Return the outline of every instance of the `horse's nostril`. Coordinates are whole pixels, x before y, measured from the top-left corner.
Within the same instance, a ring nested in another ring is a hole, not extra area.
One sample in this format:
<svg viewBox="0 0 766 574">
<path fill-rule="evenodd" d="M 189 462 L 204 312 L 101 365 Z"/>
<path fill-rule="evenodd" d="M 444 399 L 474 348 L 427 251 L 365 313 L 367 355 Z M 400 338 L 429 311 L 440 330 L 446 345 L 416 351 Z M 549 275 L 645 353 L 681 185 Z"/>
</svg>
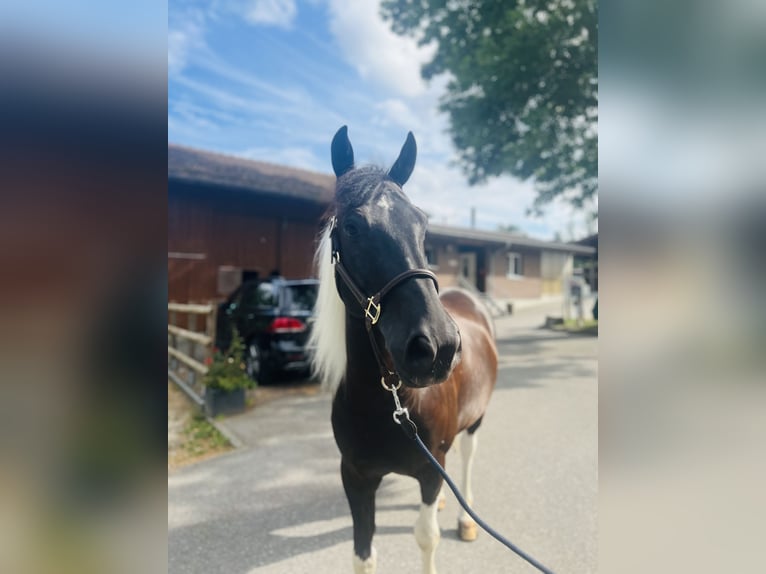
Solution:
<svg viewBox="0 0 766 574">
<path fill-rule="evenodd" d="M 415 335 L 409 341 L 406 348 L 406 359 L 409 366 L 419 374 L 424 374 L 431 370 L 436 354 L 436 350 L 430 339 L 423 335 Z"/>
</svg>

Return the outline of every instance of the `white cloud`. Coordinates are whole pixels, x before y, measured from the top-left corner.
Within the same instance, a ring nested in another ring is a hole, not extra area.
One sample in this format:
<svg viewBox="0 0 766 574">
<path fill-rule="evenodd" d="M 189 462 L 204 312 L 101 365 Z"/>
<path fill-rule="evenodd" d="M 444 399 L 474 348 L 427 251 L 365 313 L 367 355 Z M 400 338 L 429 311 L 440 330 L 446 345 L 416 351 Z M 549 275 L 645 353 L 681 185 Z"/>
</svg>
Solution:
<svg viewBox="0 0 766 574">
<path fill-rule="evenodd" d="M 588 234 L 585 215 L 574 212 L 571 206 L 560 200 L 555 201 L 547 208 L 544 216 L 540 218 L 525 215 L 527 208 L 531 206 L 536 195 L 533 185 L 530 181 L 524 182 L 509 176 L 495 178 L 482 185 L 469 186 L 460 170 L 440 162 L 427 160 L 418 162 L 411 179 L 405 186 L 405 191 L 413 202 L 429 214 L 433 223 L 465 227 L 470 225 L 471 208 L 476 208 L 476 228 L 494 231 L 501 225 L 513 224 L 532 237 L 551 240 L 557 231 L 566 239 L 578 239 Z"/>
<path fill-rule="evenodd" d="M 198 12 L 191 12 L 175 18 L 169 23 L 167 43 L 168 57 L 168 74 L 179 74 L 188 64 L 192 57 L 192 51 L 204 47 L 204 16 Z"/>
<path fill-rule="evenodd" d="M 416 132 L 421 125 L 421 121 L 405 102 L 400 99 L 388 99 L 376 104 L 375 109 L 380 113 L 373 118 L 373 122 L 384 127 L 392 125 L 400 127 Z"/>
<path fill-rule="evenodd" d="M 470 187 L 459 169 L 439 162 L 424 161 L 418 164 L 406 189 L 412 200 L 431 215 L 434 223 L 465 226 L 469 224 L 471 207 L 475 207 L 477 214 L 477 226 L 486 229 L 495 229 L 498 225 L 510 223 L 521 225 L 526 206 L 530 203 L 534 195 L 531 185 L 519 182 L 509 177 L 498 178 L 480 186 Z"/>
<path fill-rule="evenodd" d="M 220 77 L 237 83 L 244 89 L 253 90 L 261 97 L 265 95 L 276 99 L 287 104 L 304 104 L 306 99 L 305 90 L 289 87 L 283 87 L 267 81 L 255 74 L 231 65 L 217 56 L 213 51 L 209 51 L 198 56 L 196 62 L 198 66 Z"/>
<path fill-rule="evenodd" d="M 433 48 L 419 47 L 413 38 L 396 36 L 380 17 L 380 0 L 329 0 L 330 18 L 330 29 L 345 58 L 357 71 L 363 79 L 376 83 L 393 93 L 409 96 L 415 96 L 425 91 L 425 84 L 420 75 L 420 67 L 433 53 Z"/>
<path fill-rule="evenodd" d="M 252 0 L 243 6 L 246 20 L 252 24 L 259 25 L 267 25 L 285 28 L 290 28 L 297 14 L 297 8 L 294 0 Z"/>
</svg>

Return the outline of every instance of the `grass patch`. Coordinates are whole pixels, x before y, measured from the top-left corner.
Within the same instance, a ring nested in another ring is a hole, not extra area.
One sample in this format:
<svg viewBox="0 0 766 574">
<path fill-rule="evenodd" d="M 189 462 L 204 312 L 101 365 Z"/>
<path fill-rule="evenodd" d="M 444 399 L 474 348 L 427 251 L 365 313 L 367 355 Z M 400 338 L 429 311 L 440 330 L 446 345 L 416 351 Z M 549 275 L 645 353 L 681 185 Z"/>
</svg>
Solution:
<svg viewBox="0 0 766 574">
<path fill-rule="evenodd" d="M 207 420 L 196 405 L 173 383 L 168 381 L 168 470 L 171 471 L 190 464 L 230 450 L 232 447 L 226 438 L 211 424 Z"/>
<path fill-rule="evenodd" d="M 213 425 L 208 422 L 204 415 L 197 412 L 188 422 L 184 430 L 186 437 L 184 444 L 184 449 L 189 456 L 193 457 L 197 457 L 222 451 L 231 448 L 231 444 Z"/>
</svg>

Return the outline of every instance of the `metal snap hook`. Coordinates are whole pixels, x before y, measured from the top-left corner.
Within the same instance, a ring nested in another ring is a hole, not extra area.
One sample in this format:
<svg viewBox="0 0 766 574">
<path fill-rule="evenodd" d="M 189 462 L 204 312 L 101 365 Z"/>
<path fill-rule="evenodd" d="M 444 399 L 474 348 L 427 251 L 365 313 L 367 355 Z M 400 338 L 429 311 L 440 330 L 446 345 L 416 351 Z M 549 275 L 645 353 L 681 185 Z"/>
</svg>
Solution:
<svg viewBox="0 0 766 574">
<path fill-rule="evenodd" d="M 400 379 L 395 387 L 393 385 L 389 387 L 387 386 L 385 381 L 385 377 L 381 376 L 381 384 L 385 390 L 386 390 L 393 393 L 394 392 L 398 390 L 402 385 L 402 381 Z"/>
</svg>

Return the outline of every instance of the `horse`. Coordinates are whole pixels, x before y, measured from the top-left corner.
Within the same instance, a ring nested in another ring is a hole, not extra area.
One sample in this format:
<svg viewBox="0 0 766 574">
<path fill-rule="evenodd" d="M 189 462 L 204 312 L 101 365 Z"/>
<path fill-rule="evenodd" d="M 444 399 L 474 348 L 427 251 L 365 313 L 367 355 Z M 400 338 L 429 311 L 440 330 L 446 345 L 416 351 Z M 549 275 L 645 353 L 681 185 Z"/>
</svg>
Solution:
<svg viewBox="0 0 766 574">
<path fill-rule="evenodd" d="M 373 166 L 356 167 L 346 125 L 332 139 L 331 156 L 337 185 L 315 256 L 319 279 L 315 321 L 308 345 L 314 349 L 313 367 L 324 388 L 334 393 L 331 418 L 335 440 L 341 455 L 341 478 L 353 520 L 353 565 L 355 574 L 375 574 L 377 557 L 372 542 L 375 526 L 375 493 L 384 475 L 395 473 L 415 478 L 420 485 L 421 505 L 413 533 L 422 554 L 423 573 L 435 574 L 435 551 L 441 536 L 436 513 L 444 501 L 441 476 L 397 425 L 391 394 L 397 387 L 403 409 L 416 425 L 421 438 L 442 467 L 447 453 L 460 432 L 463 464 L 462 489 L 467 502 L 472 503 L 471 474 L 478 430 L 497 379 L 497 356 L 492 319 L 480 301 L 468 291 L 452 288 L 438 294 L 437 278 L 427 267 L 424 244 L 428 216 L 409 201 L 402 188 L 413 172 L 418 148 L 410 131 L 397 159 L 389 170 Z M 476 525 L 464 510 L 458 518 L 459 536 L 464 540 L 476 539 Z"/>
</svg>

